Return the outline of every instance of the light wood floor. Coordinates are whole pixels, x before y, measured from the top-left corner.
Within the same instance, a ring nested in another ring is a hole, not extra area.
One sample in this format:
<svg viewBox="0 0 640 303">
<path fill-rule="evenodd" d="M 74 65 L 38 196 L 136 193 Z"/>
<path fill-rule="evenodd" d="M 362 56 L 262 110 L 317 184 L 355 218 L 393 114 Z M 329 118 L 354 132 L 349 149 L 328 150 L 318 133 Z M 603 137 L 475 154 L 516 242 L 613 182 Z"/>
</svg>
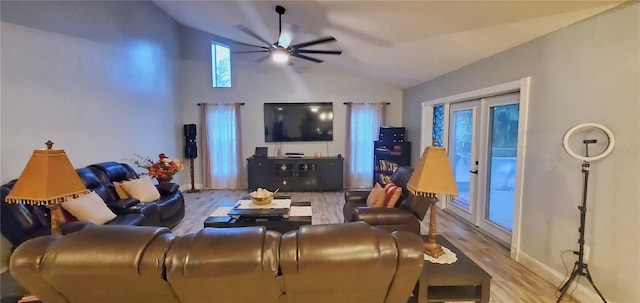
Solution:
<svg viewBox="0 0 640 303">
<path fill-rule="evenodd" d="M 440 210 L 438 214 L 438 232 L 444 236 L 492 276 L 491 289 L 491 302 L 498 303 L 547 303 L 556 301 L 556 287 L 516 262 L 510 259 L 508 250 L 490 238 L 480 233 L 474 228 L 462 222 L 457 218 Z M 197 193 L 184 193 L 186 208 L 185 219 L 174 229 L 175 233 L 182 235 L 196 232 L 202 228 L 204 220 L 222 202 L 236 201 L 240 198 L 247 195 L 247 191 L 233 190 L 216 190 L 212 191 L 201 191 Z M 343 222 L 342 207 L 344 203 L 343 193 L 339 192 L 311 193 L 301 193 L 295 192 L 291 193 L 293 201 L 311 201 L 313 212 L 312 224 L 326 224 Z M 426 234 L 428 221 L 422 223 L 422 233 Z M 578 302 L 566 295 L 562 302 Z"/>
</svg>

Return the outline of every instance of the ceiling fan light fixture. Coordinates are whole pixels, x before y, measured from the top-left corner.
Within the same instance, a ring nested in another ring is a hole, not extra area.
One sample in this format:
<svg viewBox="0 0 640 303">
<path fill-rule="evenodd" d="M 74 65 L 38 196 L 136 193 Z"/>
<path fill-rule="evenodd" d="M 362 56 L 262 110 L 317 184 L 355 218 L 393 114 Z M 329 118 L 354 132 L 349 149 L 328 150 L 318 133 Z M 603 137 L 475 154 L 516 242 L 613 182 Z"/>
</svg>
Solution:
<svg viewBox="0 0 640 303">
<path fill-rule="evenodd" d="M 279 64 L 289 63 L 291 57 L 310 61 L 321 64 L 324 61 L 308 55 L 340 55 L 343 51 L 335 50 L 321 50 L 307 49 L 307 47 L 325 43 L 336 42 L 336 38 L 329 36 L 305 42 L 292 45 L 297 27 L 292 25 L 282 23 L 282 16 L 286 11 L 284 7 L 277 5 L 276 10 L 279 16 L 279 33 L 278 40 L 272 43 L 263 38 L 250 29 L 242 25 L 235 26 L 240 30 L 252 37 L 262 42 L 264 46 L 257 45 L 230 40 L 238 44 L 258 48 L 258 50 L 237 52 L 238 53 L 269 53 L 269 55 L 260 58 L 255 62 L 262 62 L 270 57 L 275 62 Z"/>
<path fill-rule="evenodd" d="M 289 53 L 286 49 L 280 48 L 276 48 L 278 49 L 273 49 L 271 52 L 271 57 L 274 62 L 279 63 L 287 63 L 289 60 Z"/>
</svg>

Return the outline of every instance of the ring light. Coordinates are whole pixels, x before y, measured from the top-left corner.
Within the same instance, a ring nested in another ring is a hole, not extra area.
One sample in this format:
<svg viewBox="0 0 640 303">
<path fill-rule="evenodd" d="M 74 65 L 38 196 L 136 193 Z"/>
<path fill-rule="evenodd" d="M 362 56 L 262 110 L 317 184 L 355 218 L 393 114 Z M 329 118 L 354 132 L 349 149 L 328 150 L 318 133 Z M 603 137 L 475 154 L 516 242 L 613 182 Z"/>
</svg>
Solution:
<svg viewBox="0 0 640 303">
<path fill-rule="evenodd" d="M 596 123 L 583 123 L 575 126 L 571 128 L 564 134 L 563 139 L 563 147 L 566 152 L 574 158 L 589 162 L 599 160 L 609 155 L 613 150 L 615 143 L 615 138 L 613 132 L 608 128 L 600 124 Z M 576 153 L 570 148 L 569 143 L 569 139 L 574 132 L 580 129 L 586 128 L 589 127 L 593 127 L 598 129 L 604 132 L 608 138 L 609 142 L 607 148 L 601 153 L 597 155 L 589 157 L 590 156 L 582 156 Z"/>
</svg>

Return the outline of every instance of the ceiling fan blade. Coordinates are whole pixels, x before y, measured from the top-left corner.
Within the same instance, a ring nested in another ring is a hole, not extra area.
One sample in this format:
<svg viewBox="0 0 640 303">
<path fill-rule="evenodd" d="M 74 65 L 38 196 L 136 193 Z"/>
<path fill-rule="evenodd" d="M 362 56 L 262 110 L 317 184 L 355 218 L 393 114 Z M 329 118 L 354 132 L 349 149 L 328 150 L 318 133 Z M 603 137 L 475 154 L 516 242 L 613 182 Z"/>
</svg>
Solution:
<svg viewBox="0 0 640 303">
<path fill-rule="evenodd" d="M 326 54 L 339 55 L 343 52 L 342 51 L 336 50 L 294 50 L 295 53 L 299 53 L 318 54 Z"/>
<path fill-rule="evenodd" d="M 235 44 L 247 46 L 259 48 L 263 49 L 268 50 L 268 47 L 264 46 L 262 46 L 246 43 L 233 40 L 229 39 L 226 39 Z"/>
<path fill-rule="evenodd" d="M 315 40 L 314 40 L 307 42 L 294 45 L 291 46 L 292 49 L 295 49 L 307 47 L 313 45 L 322 43 L 326 43 L 335 41 L 337 40 L 333 37 L 324 37 L 326 38 L 322 38 Z"/>
<path fill-rule="evenodd" d="M 270 55 L 269 55 L 262 57 L 254 62 L 259 63 L 263 61 L 264 61 L 270 57 Z"/>
<path fill-rule="evenodd" d="M 264 53 L 269 51 L 267 50 L 256 50 L 254 51 L 241 51 L 233 52 L 231 53 L 236 54 L 253 53 Z"/>
<path fill-rule="evenodd" d="M 321 63 L 324 61 L 314 58 L 310 57 L 296 53 L 291 53 L 291 56 L 296 57 L 307 60 L 312 61 L 317 63 Z"/>
<path fill-rule="evenodd" d="M 273 44 L 269 42 L 258 35 L 248 28 L 243 25 L 237 25 L 236 27 L 240 30 L 253 37 L 266 44 L 266 45 L 270 45 Z"/>
</svg>

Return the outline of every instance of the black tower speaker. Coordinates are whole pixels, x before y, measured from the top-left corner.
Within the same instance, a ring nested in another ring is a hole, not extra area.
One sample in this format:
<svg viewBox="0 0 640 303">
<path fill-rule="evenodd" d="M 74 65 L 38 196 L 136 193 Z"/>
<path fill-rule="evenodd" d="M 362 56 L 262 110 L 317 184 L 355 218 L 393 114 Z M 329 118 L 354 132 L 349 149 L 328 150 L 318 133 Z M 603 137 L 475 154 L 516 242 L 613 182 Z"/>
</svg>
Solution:
<svg viewBox="0 0 640 303">
<path fill-rule="evenodd" d="M 186 159 L 192 159 L 197 158 L 197 152 L 196 135 L 197 133 L 195 124 L 184 124 L 185 146 L 184 153 Z"/>
<path fill-rule="evenodd" d="M 194 176 L 194 159 L 197 158 L 197 148 L 196 137 L 197 133 L 195 124 L 185 124 L 184 126 L 185 146 L 184 150 L 185 158 L 189 159 L 190 167 L 190 172 L 191 188 L 192 189 L 185 191 L 191 193 L 200 191 L 195 189 Z"/>
</svg>

